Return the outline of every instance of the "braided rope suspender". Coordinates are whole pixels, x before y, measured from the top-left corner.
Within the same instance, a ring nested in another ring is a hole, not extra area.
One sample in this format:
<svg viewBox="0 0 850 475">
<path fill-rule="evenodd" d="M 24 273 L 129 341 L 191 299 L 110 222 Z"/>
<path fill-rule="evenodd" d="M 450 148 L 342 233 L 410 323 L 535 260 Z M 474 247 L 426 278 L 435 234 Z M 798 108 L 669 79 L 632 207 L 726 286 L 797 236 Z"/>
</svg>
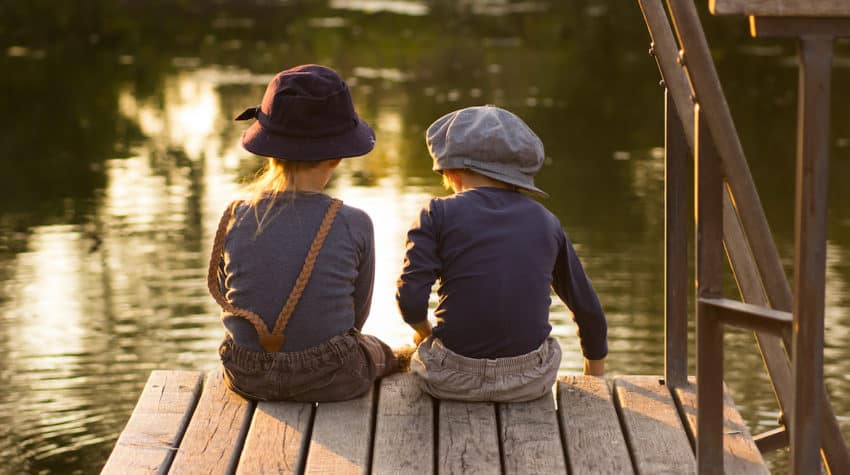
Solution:
<svg viewBox="0 0 850 475">
<path fill-rule="evenodd" d="M 218 278 L 218 269 L 220 261 L 223 257 L 224 239 L 235 208 L 235 203 L 227 207 L 220 220 L 216 232 L 210 258 L 207 280 L 207 284 L 210 294 L 223 310 L 230 313 L 234 316 L 245 318 L 254 326 L 257 331 L 260 343 L 266 352 L 278 352 L 282 346 L 285 338 L 283 332 L 308 282 L 313 270 L 316 259 L 331 228 L 337 214 L 342 205 L 341 201 L 334 198 L 329 206 L 306 256 L 305 261 L 287 300 L 278 316 L 273 330 L 270 332 L 260 316 L 255 313 L 243 308 L 237 307 L 227 300 L 222 294 Z"/>
</svg>

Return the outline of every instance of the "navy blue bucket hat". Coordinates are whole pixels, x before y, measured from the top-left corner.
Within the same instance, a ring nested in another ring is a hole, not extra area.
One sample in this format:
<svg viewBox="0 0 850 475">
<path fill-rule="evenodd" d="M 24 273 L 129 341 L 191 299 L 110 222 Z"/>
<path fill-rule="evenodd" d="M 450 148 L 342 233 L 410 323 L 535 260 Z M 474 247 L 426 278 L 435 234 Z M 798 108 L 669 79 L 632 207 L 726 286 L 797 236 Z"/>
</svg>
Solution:
<svg viewBox="0 0 850 475">
<path fill-rule="evenodd" d="M 257 155 L 295 161 L 317 161 L 365 155 L 374 147 L 375 135 L 371 127 L 356 114 L 348 86 L 333 70 L 323 66 L 310 64 L 295 67 L 278 73 L 268 85 L 260 105 L 246 110 L 234 120 L 258 119 L 242 135 L 242 145 L 246 150 Z"/>
</svg>

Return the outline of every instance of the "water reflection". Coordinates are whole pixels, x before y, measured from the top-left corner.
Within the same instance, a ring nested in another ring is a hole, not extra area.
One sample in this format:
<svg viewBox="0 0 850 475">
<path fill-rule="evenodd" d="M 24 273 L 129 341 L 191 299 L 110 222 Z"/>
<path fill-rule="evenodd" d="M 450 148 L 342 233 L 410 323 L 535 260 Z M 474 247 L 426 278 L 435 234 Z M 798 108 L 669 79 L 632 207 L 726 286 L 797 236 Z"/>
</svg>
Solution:
<svg viewBox="0 0 850 475">
<path fill-rule="evenodd" d="M 402 258 L 404 233 L 421 205 L 441 190 L 423 142 L 424 127 L 447 111 L 468 105 L 494 103 L 513 110 L 528 121 L 546 143 L 547 162 L 537 182 L 553 196 L 545 203 L 563 222 L 598 290 L 610 320 L 611 374 L 659 374 L 663 367 L 663 222 L 662 99 L 653 63 L 642 54 L 648 41 L 638 8 L 609 9 L 603 1 L 534 2 L 334 1 L 326 2 L 221 2 L 185 7 L 96 2 L 78 8 L 58 7 L 51 17 L 21 3 L 0 8 L 0 69 L 14 73 L 0 75 L 0 107 L 9 112 L 0 118 L 0 167 L 7 171 L 5 199 L 0 200 L 0 350 L 6 356 L 0 370 L 0 456 L 7 472 L 93 472 L 103 464 L 151 369 L 214 369 L 215 349 L 222 332 L 215 307 L 204 287 L 208 247 L 221 211 L 262 162 L 237 146 L 244 125 L 231 118 L 258 101 L 269 78 L 283 66 L 318 61 L 336 67 L 352 86 L 358 109 L 378 132 L 378 145 L 368 157 L 343 161 L 329 191 L 373 216 L 378 253 L 373 312 L 365 328 L 395 345 L 408 343 L 411 334 L 398 318 L 392 297 Z M 792 44 L 748 40 L 743 23 L 713 18 L 706 26 L 754 174 L 782 255 L 789 266 L 793 245 L 792 192 L 796 72 Z M 835 76 L 834 134 L 827 281 L 826 377 L 844 432 L 850 435 L 850 287 L 850 191 L 839 183 L 850 171 L 850 127 L 848 50 L 839 44 Z M 727 337 L 726 379 L 753 432 L 778 426 L 776 406 L 751 335 L 732 331 Z M 563 371 L 580 371 L 580 353 L 569 311 L 555 299 L 551 323 L 564 348 Z M 23 27 L 37 19 L 45 26 L 41 35 Z"/>
</svg>

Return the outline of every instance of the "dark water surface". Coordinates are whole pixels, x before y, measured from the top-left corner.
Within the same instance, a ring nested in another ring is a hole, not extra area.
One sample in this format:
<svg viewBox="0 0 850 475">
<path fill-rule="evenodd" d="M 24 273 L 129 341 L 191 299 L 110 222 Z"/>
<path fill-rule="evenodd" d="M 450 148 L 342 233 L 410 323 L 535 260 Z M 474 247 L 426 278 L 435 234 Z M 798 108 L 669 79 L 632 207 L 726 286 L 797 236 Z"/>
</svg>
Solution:
<svg viewBox="0 0 850 475">
<path fill-rule="evenodd" d="M 442 114 L 464 106 L 491 103 L 513 110 L 539 132 L 549 157 L 537 183 L 553 195 L 544 203 L 559 216 L 579 251 L 610 319 L 610 374 L 660 374 L 663 370 L 663 100 L 640 12 L 634 2 L 570 1 L 307 1 L 93 2 L 6 2 L 0 5 L 0 162 L 4 189 L 0 216 L 0 473 L 91 473 L 100 470 L 151 369 L 214 369 L 222 328 L 204 283 L 208 248 L 221 210 L 261 162 L 237 146 L 244 124 L 231 121 L 240 110 L 258 103 L 268 79 L 281 69 L 310 61 L 335 67 L 352 86 L 358 111 L 377 129 L 378 145 L 369 157 L 344 161 L 329 191 L 370 213 L 375 221 L 378 256 L 373 312 L 366 329 L 397 345 L 408 342 L 411 333 L 396 314 L 392 293 L 402 258 L 404 233 L 419 207 L 433 194 L 443 194 L 422 140 L 425 127 Z M 744 19 L 705 18 L 708 35 L 776 241 L 788 269 L 792 259 L 796 84 L 795 45 L 748 38 Z M 850 47 L 841 43 L 835 61 L 828 249 L 825 375 L 845 436 L 850 435 L 850 191 L 845 182 L 850 176 Z M 778 410 L 752 337 L 742 331 L 727 334 L 726 381 L 753 432 L 777 427 Z M 580 372 L 581 359 L 569 313 L 558 300 L 551 309 L 555 332 L 564 347 L 563 372 Z M 784 453 L 770 456 L 773 468 L 785 471 Z"/>
</svg>

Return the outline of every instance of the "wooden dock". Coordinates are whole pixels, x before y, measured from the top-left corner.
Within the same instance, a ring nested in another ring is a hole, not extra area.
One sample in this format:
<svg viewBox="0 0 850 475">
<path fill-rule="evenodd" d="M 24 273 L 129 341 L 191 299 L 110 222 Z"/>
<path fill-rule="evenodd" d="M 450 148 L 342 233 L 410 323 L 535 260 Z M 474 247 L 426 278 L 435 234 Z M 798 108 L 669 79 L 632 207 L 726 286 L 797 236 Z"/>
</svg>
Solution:
<svg viewBox="0 0 850 475">
<path fill-rule="evenodd" d="M 439 401 L 420 391 L 411 374 L 397 374 L 380 381 L 368 395 L 348 401 L 335 403 L 249 402 L 226 388 L 218 371 L 206 375 L 195 371 L 154 371 L 104 468 L 104 474 L 157 473 L 241 473 L 248 474 L 289 473 L 333 474 L 344 473 L 461 473 L 684 474 L 697 472 L 692 437 L 695 414 L 695 391 L 692 385 L 671 392 L 659 376 L 619 376 L 609 380 L 590 376 L 560 376 L 551 396 L 529 402 L 504 404 Z M 751 474 L 768 473 L 760 453 L 728 394 L 724 410 L 724 469 L 727 474 Z"/>
</svg>

